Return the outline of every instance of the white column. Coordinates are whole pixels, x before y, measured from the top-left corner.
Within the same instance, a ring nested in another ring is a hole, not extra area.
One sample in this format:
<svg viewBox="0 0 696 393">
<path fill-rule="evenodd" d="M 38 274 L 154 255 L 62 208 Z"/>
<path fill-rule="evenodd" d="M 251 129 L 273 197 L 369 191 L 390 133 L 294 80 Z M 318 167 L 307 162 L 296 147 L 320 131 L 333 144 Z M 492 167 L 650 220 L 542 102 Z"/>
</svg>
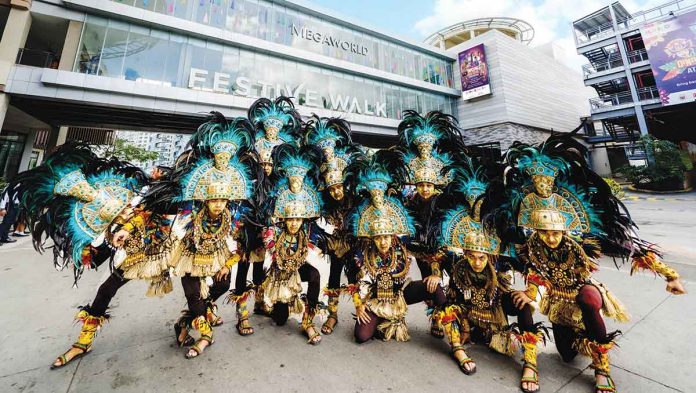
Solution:
<svg viewBox="0 0 696 393">
<path fill-rule="evenodd" d="M 610 177 L 612 173 L 609 161 L 607 149 L 604 147 L 597 147 L 591 150 L 591 165 L 593 170 L 598 174 L 603 177 Z"/>
</svg>

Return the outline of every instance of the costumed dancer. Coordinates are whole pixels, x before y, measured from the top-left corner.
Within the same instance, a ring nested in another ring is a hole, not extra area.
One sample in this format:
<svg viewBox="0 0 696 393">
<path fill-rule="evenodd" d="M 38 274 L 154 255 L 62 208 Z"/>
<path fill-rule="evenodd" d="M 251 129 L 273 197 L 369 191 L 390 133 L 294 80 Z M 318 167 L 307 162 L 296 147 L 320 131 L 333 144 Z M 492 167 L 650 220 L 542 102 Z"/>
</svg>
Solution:
<svg viewBox="0 0 696 393">
<path fill-rule="evenodd" d="M 450 277 L 447 293 L 448 303 L 432 315 L 442 323 L 454 357 L 463 373 L 470 375 L 476 371 L 476 363 L 466 354 L 464 344 L 468 341 L 479 341 L 487 344 L 495 351 L 510 356 L 514 354 L 515 345 L 523 351 L 523 366 L 520 388 L 526 393 L 539 391 L 537 363 L 537 344 L 544 339 L 543 333 L 533 324 L 532 314 L 533 310 L 530 304 L 524 304 L 519 308 L 514 304 L 509 273 L 499 271 L 498 258 L 507 258 L 499 238 L 494 233 L 484 230 L 480 220 L 479 208 L 488 183 L 483 166 L 475 165 L 470 158 L 459 165 L 453 166 L 452 172 L 455 179 L 442 196 L 441 201 L 449 200 L 456 203 L 454 208 L 444 209 L 437 216 L 438 227 L 433 233 L 440 248 L 446 250 L 446 256 L 443 260 L 443 269 Z M 509 325 L 507 316 L 517 316 L 517 325 Z"/>
<path fill-rule="evenodd" d="M 411 216 L 399 200 L 390 194 L 398 194 L 406 175 L 400 154 L 393 151 L 384 150 L 376 152 L 369 160 L 357 160 L 347 170 L 348 182 L 355 182 L 354 191 L 365 198 L 351 213 L 351 229 L 354 237 L 360 241 L 355 247 L 355 256 L 347 270 L 349 283 L 347 291 L 352 296 L 356 310 L 356 322 L 354 335 L 356 342 L 363 343 L 378 335 L 384 340 L 408 341 L 410 337 L 405 319 L 409 304 L 419 303 L 428 300 L 438 307 L 445 303 L 445 294 L 439 283 L 435 291 L 429 292 L 424 281 L 411 281 L 409 275 L 411 258 L 406 246 L 399 236 L 412 237 L 415 230 Z"/>
<path fill-rule="evenodd" d="M 285 144 L 275 148 L 273 155 L 274 161 L 274 173 L 285 175 L 276 184 L 270 204 L 273 219 L 278 221 L 278 225 L 273 225 L 266 230 L 263 237 L 266 250 L 271 259 L 271 265 L 266 278 L 261 286 L 266 306 L 273 309 L 271 317 L 277 325 L 285 325 L 290 314 L 302 314 L 301 329 L 308 339 L 309 344 L 315 345 L 321 342 L 321 334 L 313 323 L 317 311 L 320 288 L 320 273 L 309 261 L 310 257 L 318 251 L 317 247 L 323 244 L 323 232 L 313 221 L 322 215 L 321 197 L 316 188 L 321 156 L 321 152 L 311 146 L 305 146 L 299 149 L 293 145 Z M 303 302 L 301 281 L 308 282 L 308 289 Z M 321 259 L 316 254 L 313 259 Z"/>
<path fill-rule="evenodd" d="M 324 218 L 331 227 L 331 232 L 327 237 L 327 246 L 330 263 L 330 272 L 327 286 L 323 291 L 328 297 L 328 315 L 321 329 L 323 334 L 331 334 L 338 322 L 338 306 L 341 293 L 341 276 L 346 264 L 346 260 L 351 257 L 349 235 L 346 218 L 352 204 L 344 189 L 344 170 L 353 160 L 356 156 L 362 154 L 358 148 L 352 144 L 350 133 L 350 124 L 345 120 L 338 118 L 320 118 L 315 115 L 308 122 L 305 143 L 309 145 L 319 146 L 323 152 L 321 169 L 324 207 Z"/>
<path fill-rule="evenodd" d="M 624 259 L 632 258 L 634 269 L 649 269 L 667 279 L 667 291 L 677 294 L 685 293 L 677 273 L 659 260 L 659 256 L 653 245 L 639 239 L 635 234 L 635 226 L 622 203 L 614 196 L 605 181 L 590 169 L 585 160 L 586 149 L 569 135 L 551 136 L 544 144 L 535 147 L 515 142 L 507 154 L 506 160 L 510 167 L 506 177 L 508 184 L 506 197 L 510 202 L 508 206 L 494 210 L 490 217 L 502 236 L 516 236 L 526 240 L 518 252 L 519 258 L 525 262 L 527 290 L 519 293 L 515 300 L 520 304 L 528 304 L 540 294 L 539 287 L 546 288 L 540 300 L 540 311 L 552 322 L 556 346 L 564 361 L 571 361 L 579 352 L 591 357 L 597 392 L 616 392 L 616 387 L 610 375 L 608 351 L 615 345 L 614 339 L 620 332 L 607 333 L 602 314 L 621 322 L 627 321 L 629 316 L 621 304 L 606 287 L 591 276 L 598 268 L 597 259 L 601 254 Z M 490 196 L 501 195 L 501 190 L 492 189 Z"/>
<path fill-rule="evenodd" d="M 403 119 L 398 127 L 400 149 L 404 150 L 404 159 L 409 174 L 405 196 L 405 206 L 414 218 L 416 227 L 416 234 L 407 247 L 417 262 L 422 278 L 430 292 L 434 291 L 438 284 L 441 284 L 441 271 L 434 257 L 436 250 L 429 246 L 426 238 L 427 230 L 431 223 L 432 214 L 440 192 L 452 179 L 451 174 L 442 170 L 452 163 L 453 156 L 466 154 L 465 147 L 455 118 L 438 111 L 429 112 L 425 117 L 410 109 L 403 112 Z M 443 329 L 436 319 L 432 319 L 431 334 L 439 338 L 444 337 Z M 431 309 L 433 304 L 428 304 Z M 415 193 L 412 187 L 415 186 Z"/>
<path fill-rule="evenodd" d="M 230 269 L 239 261 L 242 247 L 239 240 L 248 208 L 247 204 L 253 197 L 256 170 L 254 157 L 247 154 L 253 145 L 252 125 L 244 118 L 225 119 L 220 113 L 212 112 L 212 119 L 201 126 L 191 141 L 192 149 L 189 160 L 174 170 L 170 179 L 154 186 L 149 194 L 154 205 L 169 200 L 180 206 L 181 212 L 174 223 L 172 234 L 175 244 L 170 264 L 173 274 L 180 277 L 189 308 L 174 326 L 179 346 L 185 345 L 188 332 L 192 327 L 200 333 L 200 338 L 191 346 L 186 354 L 187 358 L 198 357 L 213 340 L 213 326 L 222 323 L 215 313 L 215 301 L 230 288 Z M 172 198 L 172 191 L 177 195 Z"/>
<path fill-rule="evenodd" d="M 263 208 L 268 203 L 265 199 L 273 189 L 274 183 L 272 179 L 273 165 L 272 152 L 275 147 L 285 143 L 296 144 L 302 125 L 301 117 L 288 97 L 281 96 L 273 101 L 266 98 L 260 98 L 251 105 L 248 111 L 248 118 L 255 127 L 255 139 L 254 148 L 264 175 L 259 181 L 251 213 L 255 219 L 244 228 L 249 247 L 245 252 L 242 259 L 238 265 L 233 296 L 229 297 L 230 301 L 236 304 L 238 316 L 245 321 L 238 325 L 238 331 L 240 335 L 252 335 L 254 331 L 248 321 L 248 311 L 247 304 L 250 295 L 255 292 L 254 313 L 269 316 L 271 311 L 263 302 L 263 295 L 260 285 L 265 278 L 264 267 L 265 250 L 262 238 L 262 229 L 271 225 L 271 218 L 268 209 Z M 253 266 L 251 283 L 247 282 L 248 270 Z"/>
<path fill-rule="evenodd" d="M 135 212 L 133 207 L 140 198 L 138 194 L 147 183 L 145 174 L 139 169 L 114 158 L 107 160 L 97 157 L 86 144 L 66 144 L 48 157 L 43 164 L 31 170 L 18 174 L 10 185 L 11 192 L 16 192 L 26 212 L 35 247 L 39 253 L 43 251 L 44 235 L 53 241 L 54 265 L 59 270 L 72 265 L 76 284 L 85 268 L 95 269 L 108 260 L 114 260 L 114 254 L 111 244 L 122 246 L 122 242 L 115 240 L 115 235 L 135 222 L 141 223 L 143 231 L 129 240 L 111 274 L 99 287 L 92 303 L 81 307 L 75 318 L 82 323 L 80 335 L 70 349 L 56 359 L 51 368 L 59 368 L 91 352 L 96 334 L 108 319 L 107 307 L 118 289 L 131 279 L 142 279 L 150 282 L 149 295 L 162 295 L 172 290 L 166 263 L 166 247 L 161 246 L 167 237 L 158 232 L 160 228 L 140 211 Z M 149 234 L 150 243 L 146 242 L 144 230 L 146 225 L 152 230 Z"/>
</svg>

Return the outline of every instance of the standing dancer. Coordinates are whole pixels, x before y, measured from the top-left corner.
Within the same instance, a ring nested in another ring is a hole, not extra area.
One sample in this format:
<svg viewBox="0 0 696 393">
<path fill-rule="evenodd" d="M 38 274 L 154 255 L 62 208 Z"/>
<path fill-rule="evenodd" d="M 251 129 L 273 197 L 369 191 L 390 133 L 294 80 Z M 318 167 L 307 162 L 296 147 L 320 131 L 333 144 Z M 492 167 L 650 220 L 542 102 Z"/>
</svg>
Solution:
<svg viewBox="0 0 696 393">
<path fill-rule="evenodd" d="M 347 197 L 344 187 L 344 170 L 360 152 L 357 146 L 353 145 L 350 136 L 350 126 L 347 121 L 337 118 L 320 118 L 315 115 L 308 123 L 305 139 L 308 145 L 319 146 L 323 152 L 321 169 L 323 184 L 324 217 L 326 221 L 332 228 L 331 234 L 327 236 L 327 246 L 330 263 L 330 272 L 327 286 L 323 291 L 328 297 L 328 316 L 321 329 L 323 334 L 331 334 L 338 322 L 338 306 L 341 293 L 341 276 L 346 264 L 346 260 L 351 257 L 348 231 L 346 217 L 351 207 L 351 200 Z"/>
<path fill-rule="evenodd" d="M 403 119 L 398 128 L 400 148 L 404 151 L 404 161 L 408 168 L 409 180 L 407 184 L 416 187 L 405 192 L 405 206 L 415 220 L 416 234 L 407 246 L 417 262 L 423 280 L 426 284 L 428 291 L 433 292 L 441 282 L 441 273 L 438 261 L 434 258 L 436 250 L 429 246 L 426 238 L 427 230 L 431 224 L 431 218 L 440 192 L 451 180 L 451 174 L 442 171 L 452 163 L 453 156 L 465 154 L 465 147 L 455 118 L 438 111 L 429 112 L 424 118 L 415 111 L 404 111 Z M 440 338 L 444 337 L 442 326 L 432 318 L 431 335 Z M 427 301 L 430 310 L 433 305 Z"/>
<path fill-rule="evenodd" d="M 262 237 L 262 228 L 269 226 L 272 221 L 268 209 L 264 208 L 268 203 L 265 199 L 272 190 L 275 182 L 281 177 L 272 174 L 274 165 L 272 157 L 272 152 L 275 147 L 285 143 L 296 144 L 302 125 L 301 117 L 288 97 L 281 96 L 273 101 L 266 98 L 260 98 L 251 105 L 248 111 L 248 118 L 252 123 L 256 131 L 254 147 L 260 165 L 263 170 L 264 176 L 259 182 L 251 214 L 254 218 L 244 229 L 245 236 L 248 240 L 249 248 L 245 252 L 239 264 L 235 280 L 235 288 L 228 300 L 236 304 L 238 322 L 237 327 L 238 333 L 243 336 L 254 334 L 254 330 L 249 321 L 247 304 L 250 295 L 256 291 L 255 298 L 254 313 L 269 316 L 271 311 L 263 302 L 263 292 L 260 285 L 265 278 L 264 268 L 265 254 Z M 251 285 L 247 284 L 248 271 L 253 264 Z"/>
</svg>

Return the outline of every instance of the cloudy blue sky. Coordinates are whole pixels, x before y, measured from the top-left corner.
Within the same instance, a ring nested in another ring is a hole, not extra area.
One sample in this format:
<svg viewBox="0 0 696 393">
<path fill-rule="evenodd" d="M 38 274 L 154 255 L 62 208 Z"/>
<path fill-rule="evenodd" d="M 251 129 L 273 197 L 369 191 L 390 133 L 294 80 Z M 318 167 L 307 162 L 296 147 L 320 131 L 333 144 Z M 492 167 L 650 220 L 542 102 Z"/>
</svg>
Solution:
<svg viewBox="0 0 696 393">
<path fill-rule="evenodd" d="M 465 20 L 482 17 L 501 16 L 521 18 L 531 24 L 535 30 L 535 37 L 531 46 L 541 45 L 553 41 L 562 49 L 564 63 L 574 68 L 578 67 L 586 61 L 575 54 L 574 44 L 571 33 L 571 23 L 575 20 L 609 4 L 607 0 L 585 0 L 581 1 L 563 0 L 377 0 L 307 0 L 310 2 L 339 13 L 404 37 L 419 41 L 443 27 Z M 668 2 L 668 0 L 621 0 L 630 13 L 648 9 Z"/>
</svg>

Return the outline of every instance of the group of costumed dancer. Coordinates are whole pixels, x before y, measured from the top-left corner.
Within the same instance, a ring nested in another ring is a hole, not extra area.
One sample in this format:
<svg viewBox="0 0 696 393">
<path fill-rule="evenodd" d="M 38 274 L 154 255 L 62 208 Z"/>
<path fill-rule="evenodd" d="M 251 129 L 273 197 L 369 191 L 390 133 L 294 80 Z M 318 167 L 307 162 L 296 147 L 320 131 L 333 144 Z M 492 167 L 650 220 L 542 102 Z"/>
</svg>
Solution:
<svg viewBox="0 0 696 393">
<path fill-rule="evenodd" d="M 214 328 L 224 323 L 218 312 L 221 296 L 236 306 L 238 334 L 253 335 L 248 301 L 254 297 L 253 311 L 283 326 L 291 315 L 301 315 L 301 331 L 313 346 L 337 327 L 340 295 L 349 295 L 355 307 L 354 341 L 361 344 L 372 339 L 409 341 L 406 315 L 410 304 L 425 302 L 432 335 L 449 341 L 452 356 L 464 374 L 474 374 L 478 366 L 465 350 L 468 343 L 483 344 L 504 355 L 522 354 L 521 391 L 539 392 L 537 347 L 546 341 L 547 328 L 532 319 L 536 309 L 550 321 L 555 344 L 563 360 L 570 361 L 579 353 L 590 356 L 596 379 L 595 392 L 616 392 L 607 358 L 618 332 L 607 332 L 603 316 L 626 322 L 629 315 L 611 291 L 593 277 L 601 255 L 632 263 L 632 270 L 648 269 L 665 278 L 669 293 L 685 293 L 678 274 L 662 262 L 658 250 L 635 235 L 635 224 L 603 179 L 588 167 L 585 148 L 569 134 L 553 135 L 539 146 L 515 142 L 500 163 L 465 145 L 454 117 L 436 111 L 423 116 L 406 110 L 398 128 L 399 146 L 373 151 L 352 142 L 349 122 L 342 119 L 313 117 L 303 120 L 287 96 L 275 100 L 259 99 L 249 109 L 248 116 L 229 119 L 214 111 L 192 136 L 189 148 L 172 166 L 149 177 L 134 166 L 114 158 L 100 158 L 86 145 L 73 143 L 59 148 L 40 166 L 16 176 L 8 188 L 26 210 L 37 251 L 51 238 L 55 267 L 73 266 L 76 283 L 83 271 L 107 264 L 111 274 L 99 287 L 93 301 L 76 314 L 83 327 L 76 342 L 51 365 L 59 368 L 91 352 L 95 336 L 109 317 L 107 307 L 120 288 L 131 280 L 149 281 L 147 296 L 163 296 L 173 290 L 172 278 L 179 277 L 188 306 L 174 326 L 176 340 L 188 359 L 198 357 L 215 341 Z M 321 279 L 317 264 L 330 263 L 326 303 L 320 302 Z M 513 290 L 514 275 L 523 277 L 527 289 Z M 415 261 L 422 280 L 412 280 L 411 268 Z M 321 328 L 314 324 L 319 310 L 325 317 Z M 236 264 L 237 274 L 231 291 L 231 270 Z"/>
</svg>

